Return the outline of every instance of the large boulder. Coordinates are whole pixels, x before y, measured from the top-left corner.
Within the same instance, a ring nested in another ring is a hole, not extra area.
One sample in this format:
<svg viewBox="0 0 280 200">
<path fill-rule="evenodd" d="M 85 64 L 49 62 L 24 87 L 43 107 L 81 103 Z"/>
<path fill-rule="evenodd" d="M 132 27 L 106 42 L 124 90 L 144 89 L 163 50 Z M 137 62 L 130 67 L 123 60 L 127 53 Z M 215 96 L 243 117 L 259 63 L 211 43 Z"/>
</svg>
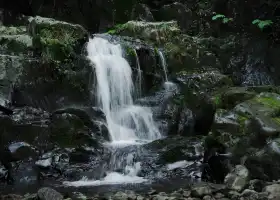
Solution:
<svg viewBox="0 0 280 200">
<path fill-rule="evenodd" d="M 0 61 L 1 75 L 0 80 L 3 86 L 0 91 L 2 101 L 1 105 L 7 104 L 19 106 L 32 106 L 42 108 L 46 110 L 53 110 L 66 105 L 81 104 L 87 104 L 91 101 L 90 84 L 92 69 L 88 61 L 82 54 L 82 48 L 88 35 L 86 30 L 82 26 L 48 18 L 36 17 L 26 20 L 27 26 L 11 27 L 2 27 L 0 31 L 1 44 L 0 53 L 1 51 Z"/>
<path fill-rule="evenodd" d="M 42 54 L 43 59 L 59 60 L 70 59 L 77 50 L 76 48 L 79 47 L 80 49 L 85 42 L 87 38 L 87 32 L 81 25 L 66 23 L 68 22 L 59 21 L 49 18 L 45 18 L 37 16 L 29 19 L 30 21 L 28 28 L 28 33 L 32 36 L 34 41 L 34 45 Z"/>
</svg>

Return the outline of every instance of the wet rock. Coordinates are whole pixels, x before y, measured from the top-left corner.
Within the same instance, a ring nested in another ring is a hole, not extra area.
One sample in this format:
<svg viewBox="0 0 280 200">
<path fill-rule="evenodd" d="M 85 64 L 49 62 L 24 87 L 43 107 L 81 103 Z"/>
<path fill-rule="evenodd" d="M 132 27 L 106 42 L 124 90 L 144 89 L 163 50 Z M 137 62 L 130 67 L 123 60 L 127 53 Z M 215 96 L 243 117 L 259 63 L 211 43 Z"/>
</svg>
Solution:
<svg viewBox="0 0 280 200">
<path fill-rule="evenodd" d="M 215 114 L 214 121 L 212 126 L 211 129 L 213 133 L 221 135 L 227 133 L 233 136 L 236 136 L 246 134 L 246 123 L 250 122 L 249 121 L 249 119 L 240 115 L 239 114 L 234 112 L 221 109 L 217 109 Z M 225 142 L 226 142 L 226 140 L 222 140 Z"/>
<path fill-rule="evenodd" d="M 146 145 L 148 147 L 146 148 L 155 149 L 160 154 L 159 158 L 159 162 L 168 163 L 170 163 L 185 160 L 194 160 L 199 159 L 196 150 L 195 146 L 200 144 L 199 143 L 197 139 L 198 138 L 194 138 L 174 137 L 169 137 L 169 138 L 158 140 Z"/>
<path fill-rule="evenodd" d="M 57 114 L 52 116 L 51 125 L 50 123 L 51 133 L 50 138 L 52 142 L 54 142 L 60 145 L 60 146 L 69 147 L 78 147 L 83 145 L 96 146 L 98 143 L 94 139 L 92 134 L 90 130 L 78 116 L 72 114 L 66 113 L 62 113 L 64 114 Z"/>
<path fill-rule="evenodd" d="M 193 188 L 192 189 L 191 194 L 195 197 L 202 197 L 206 195 L 210 195 L 212 193 L 212 189 L 208 186 L 197 186 Z"/>
<path fill-rule="evenodd" d="M 234 170 L 225 177 L 225 182 L 228 186 L 230 189 L 234 190 L 239 191 L 243 190 L 248 183 L 249 181 L 249 173 L 248 169 L 244 166 L 240 165 L 237 165 Z"/>
<path fill-rule="evenodd" d="M 49 144 L 46 141 L 49 135 L 48 132 L 49 117 L 49 113 L 41 110 L 29 107 L 24 107 L 22 108 L 18 108 L 13 110 L 13 114 L 9 117 L 0 117 L 2 122 L 2 127 L 5 131 L 1 133 L 2 135 L 2 142 L 5 144 L 19 142 L 25 142 L 31 145 L 39 147 L 44 148 Z"/>
<path fill-rule="evenodd" d="M 30 19 L 30 23 L 28 29 L 29 34 L 34 37 L 34 43 L 35 47 L 41 51 L 43 57 L 48 59 L 59 60 L 63 60 L 69 58 L 74 52 L 76 45 L 83 45 L 79 44 L 79 40 L 85 40 L 85 37 L 87 37 L 87 33 L 85 29 L 81 26 L 72 24 L 65 22 L 59 21 L 49 18 L 45 18 L 37 16 L 37 17 Z"/>
<path fill-rule="evenodd" d="M 216 138 L 212 136 L 209 136 L 205 138 L 204 145 L 204 151 L 203 162 L 201 179 L 208 182 L 219 183 L 223 183 L 225 178 L 225 177 L 229 171 L 229 163 L 228 152 L 227 152 L 225 144 L 219 142 Z"/>
<path fill-rule="evenodd" d="M 23 68 L 22 75 L 16 82 L 13 87 L 12 99 L 13 105 L 18 106 L 26 106 L 26 105 L 43 109 L 49 111 L 53 111 L 60 108 L 76 105 L 89 105 L 91 98 L 89 81 L 91 76 L 90 72 L 92 71 L 88 60 L 80 56 L 70 62 L 70 60 L 61 62 L 57 62 L 52 60 L 40 59 L 30 62 Z"/>
<path fill-rule="evenodd" d="M 11 99 L 12 87 L 15 82 L 17 79 L 22 73 L 22 72 L 24 65 L 24 61 L 25 60 L 20 57 L 16 56 L 4 55 L 0 55 L 0 81 L 2 86 L 0 90 L 1 104 L 4 108 L 9 104 L 11 103 Z"/>
<path fill-rule="evenodd" d="M 227 88 L 219 94 L 215 96 L 217 102 L 217 106 L 223 108 L 227 109 L 231 109 L 235 107 L 237 104 L 242 103 L 242 102 L 253 98 L 257 93 L 251 89 L 246 87 L 233 87 L 231 88 Z"/>
<path fill-rule="evenodd" d="M 100 141 L 103 140 L 109 141 L 110 140 L 110 136 L 106 123 L 106 117 L 104 113 L 98 108 L 92 107 L 80 107 L 74 108 L 69 107 L 69 108 L 60 109 L 55 111 L 54 114 L 61 114 L 65 113 L 72 114 L 76 116 L 81 120 L 82 120 L 85 126 L 91 129 L 91 130 L 96 138 L 97 137 Z"/>
<path fill-rule="evenodd" d="M 122 192 L 117 192 L 112 198 L 115 200 L 128 200 L 128 195 L 126 193 Z"/>
<path fill-rule="evenodd" d="M 32 45 L 33 47 L 32 37 L 26 34 L 21 34 L 23 35 L 0 35 L 0 43 L 2 44 L 0 50 L 0 52 L 11 53 L 9 54 L 16 55 L 32 55 Z"/>
<path fill-rule="evenodd" d="M 10 195 L 6 195 L 0 196 L 1 198 L 1 200 L 21 200 L 22 198 L 22 196 L 14 194 L 8 194 Z"/>
<path fill-rule="evenodd" d="M 272 199 L 270 200 L 274 199 L 276 200 L 276 199 L 280 198 L 280 185 L 278 184 L 275 184 L 267 186 L 262 190 L 265 192 L 269 193 L 268 199 Z"/>
<path fill-rule="evenodd" d="M 176 22 L 175 21 L 161 22 L 152 22 L 134 21 L 130 21 L 117 28 L 116 27 L 115 34 L 117 34 L 134 37 L 138 37 L 145 40 L 149 41 L 150 40 L 158 43 L 162 43 L 180 33 L 180 31 Z"/>
<path fill-rule="evenodd" d="M 44 187 L 46 188 L 42 188 L 38 191 L 37 195 L 38 193 L 38 198 L 41 200 L 63 200 L 63 198 L 62 194 L 61 194 L 54 190 L 55 189 Z"/>
<path fill-rule="evenodd" d="M 259 192 L 261 192 L 264 186 L 264 181 L 256 179 L 252 179 L 254 180 L 250 180 L 249 185 L 249 189 L 252 190 Z"/>
<path fill-rule="evenodd" d="M 176 81 L 182 89 L 181 96 L 181 102 L 184 102 L 187 107 L 193 112 L 194 120 L 194 132 L 197 134 L 208 134 L 214 117 L 215 111 L 215 107 L 214 103 L 211 99 L 208 94 L 216 88 L 226 86 L 231 84 L 230 78 L 229 80 L 227 76 L 222 75 L 219 71 L 208 71 L 204 73 L 191 73 L 183 72 L 179 73 L 176 77 Z"/>
</svg>

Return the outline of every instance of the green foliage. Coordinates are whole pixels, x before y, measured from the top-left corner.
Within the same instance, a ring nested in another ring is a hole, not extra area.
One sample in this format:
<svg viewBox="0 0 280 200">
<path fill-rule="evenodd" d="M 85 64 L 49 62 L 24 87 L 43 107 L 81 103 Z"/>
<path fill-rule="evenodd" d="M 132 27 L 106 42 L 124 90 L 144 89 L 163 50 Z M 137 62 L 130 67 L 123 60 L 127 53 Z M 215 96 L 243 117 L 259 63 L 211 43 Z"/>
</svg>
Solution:
<svg viewBox="0 0 280 200">
<path fill-rule="evenodd" d="M 222 20 L 222 23 L 226 24 L 227 23 L 231 21 L 233 21 L 233 19 L 232 18 L 228 18 L 224 15 L 220 14 L 217 14 L 213 16 L 212 19 L 214 21 L 218 20 Z"/>
<path fill-rule="evenodd" d="M 264 20 L 256 19 L 252 22 L 252 24 L 257 25 L 262 31 L 265 27 L 270 26 L 274 23 L 270 20 Z"/>
<path fill-rule="evenodd" d="M 126 28 L 126 24 L 116 24 L 116 25 L 106 33 L 111 34 L 113 35 L 116 34 L 122 30 Z"/>
</svg>

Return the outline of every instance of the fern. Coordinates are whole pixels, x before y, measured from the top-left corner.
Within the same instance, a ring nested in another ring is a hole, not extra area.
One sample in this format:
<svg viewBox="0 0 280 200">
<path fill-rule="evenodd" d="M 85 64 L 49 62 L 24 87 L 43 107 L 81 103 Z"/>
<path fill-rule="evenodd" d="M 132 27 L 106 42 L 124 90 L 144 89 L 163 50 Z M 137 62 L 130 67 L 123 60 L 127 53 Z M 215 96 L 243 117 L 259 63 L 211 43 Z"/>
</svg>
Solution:
<svg viewBox="0 0 280 200">
<path fill-rule="evenodd" d="M 226 15 L 218 14 L 214 16 L 213 15 L 212 20 L 216 20 L 222 18 L 222 19 L 226 17 L 224 16 Z"/>
<path fill-rule="evenodd" d="M 270 20 L 264 20 L 256 19 L 252 22 L 252 24 L 257 25 L 262 31 L 265 27 L 270 26 L 274 23 Z"/>
<path fill-rule="evenodd" d="M 232 18 L 229 18 L 224 15 L 220 14 L 216 14 L 218 15 L 214 15 L 212 18 L 213 21 L 221 19 L 223 21 L 221 22 L 225 24 L 233 20 Z"/>
</svg>

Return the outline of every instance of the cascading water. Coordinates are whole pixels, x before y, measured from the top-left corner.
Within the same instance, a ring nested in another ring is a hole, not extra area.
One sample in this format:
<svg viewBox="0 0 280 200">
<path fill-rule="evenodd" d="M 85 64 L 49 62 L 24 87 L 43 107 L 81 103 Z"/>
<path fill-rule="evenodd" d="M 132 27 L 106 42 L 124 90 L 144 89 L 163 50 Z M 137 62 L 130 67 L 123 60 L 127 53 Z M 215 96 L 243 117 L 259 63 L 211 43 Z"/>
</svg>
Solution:
<svg viewBox="0 0 280 200">
<path fill-rule="evenodd" d="M 96 92 L 98 106 L 102 109 L 106 116 L 107 124 L 111 138 L 111 142 L 107 144 L 112 151 L 112 157 L 109 164 L 109 172 L 107 172 L 107 176 L 101 180 L 69 182 L 64 184 L 75 186 L 94 185 L 106 184 L 127 183 L 127 182 L 134 183 L 146 181 L 142 177 L 138 177 L 137 174 L 142 164 L 133 162 L 133 154 L 117 154 L 120 150 L 128 145 L 137 145 L 152 141 L 161 137 L 161 135 L 153 120 L 153 116 L 150 108 L 134 105 L 132 95 L 134 91 L 134 87 L 132 79 L 132 71 L 127 61 L 123 57 L 122 47 L 118 44 L 113 44 L 102 38 L 95 37 L 95 38 L 89 40 L 87 47 L 88 57 L 92 63 L 95 71 L 97 82 Z M 121 166 L 124 166 L 123 173 L 113 172 Z"/>
<path fill-rule="evenodd" d="M 158 50 L 158 54 L 160 58 L 161 64 L 162 65 L 165 77 L 165 82 L 168 82 L 167 71 L 167 66 L 165 58 L 162 52 L 163 51 Z"/>
<path fill-rule="evenodd" d="M 142 93 L 142 71 L 140 67 L 139 56 L 138 58 L 137 52 L 134 48 L 134 52 L 136 60 L 137 72 L 138 72 L 137 76 L 138 90 L 138 97 L 141 97 Z"/>
</svg>

